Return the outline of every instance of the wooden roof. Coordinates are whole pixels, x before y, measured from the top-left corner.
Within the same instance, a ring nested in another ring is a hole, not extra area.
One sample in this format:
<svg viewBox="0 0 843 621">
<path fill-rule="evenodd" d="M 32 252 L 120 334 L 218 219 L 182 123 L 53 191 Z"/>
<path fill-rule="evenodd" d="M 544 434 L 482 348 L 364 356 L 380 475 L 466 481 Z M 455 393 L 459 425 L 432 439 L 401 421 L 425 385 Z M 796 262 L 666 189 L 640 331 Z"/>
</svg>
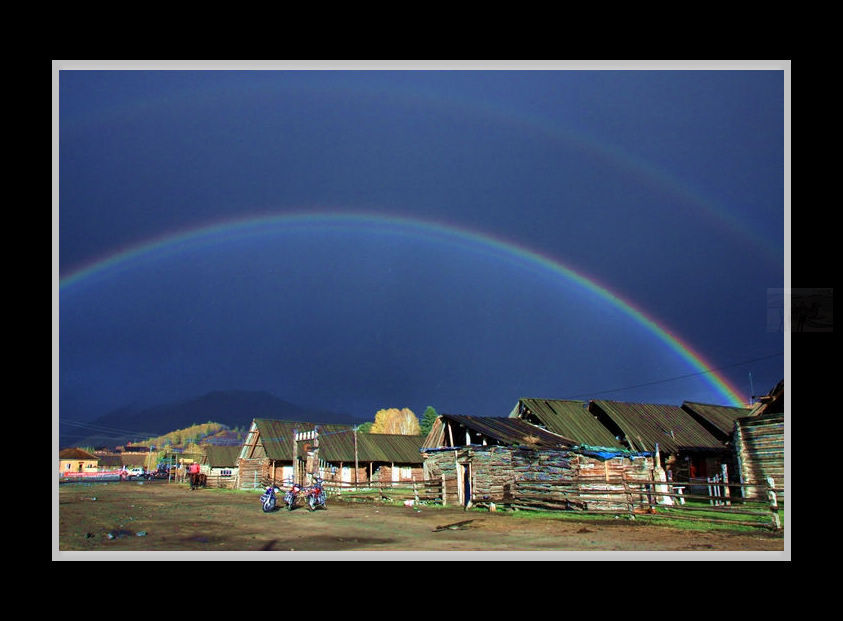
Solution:
<svg viewBox="0 0 843 621">
<path fill-rule="evenodd" d="M 662 452 L 669 453 L 677 453 L 683 450 L 726 450 L 725 445 L 707 430 L 686 411 L 679 406 L 660 404 L 631 403 L 601 400 L 590 401 L 590 410 L 596 414 L 606 416 L 618 426 L 623 433 L 632 450 L 641 451 L 653 451 L 657 442 Z"/>
<path fill-rule="evenodd" d="M 735 421 L 739 418 L 745 417 L 751 413 L 751 409 L 747 407 L 737 407 L 698 403 L 685 401 L 681 406 L 704 425 L 709 425 L 722 435 L 728 437 L 731 435 L 735 427 Z"/>
<path fill-rule="evenodd" d="M 420 436 L 393 434 L 374 434 L 357 432 L 357 459 L 361 462 L 372 462 L 414 464 L 422 465 L 423 459 L 420 450 L 426 437 Z M 325 431 L 319 434 L 319 460 L 336 463 L 340 462 L 353 463 L 355 458 L 354 441 L 354 430 L 336 432 Z M 312 443 L 312 440 L 302 440 L 299 444 Z"/>
<path fill-rule="evenodd" d="M 202 462 L 211 467 L 236 467 L 238 458 L 241 450 L 241 446 L 231 446 L 205 445 L 203 448 L 205 452 Z"/>
<path fill-rule="evenodd" d="M 583 401 L 522 398 L 509 417 L 524 419 L 531 423 L 534 416 L 538 423 L 549 431 L 570 439 L 580 444 L 616 448 L 624 448 L 617 439 L 588 409 L 588 403 Z"/>
<path fill-rule="evenodd" d="M 451 445 L 447 426 L 449 422 L 458 428 L 451 427 L 455 446 L 466 446 L 465 429 L 501 444 L 509 446 L 526 446 L 539 449 L 551 449 L 568 448 L 576 445 L 574 441 L 516 418 L 502 417 L 482 417 L 448 414 L 441 414 L 434 424 L 424 443 L 424 448 L 439 448 Z"/>
<path fill-rule="evenodd" d="M 263 446 L 268 459 L 283 461 L 293 461 L 293 445 L 295 432 L 313 431 L 317 426 L 325 433 L 352 429 L 350 425 L 334 424 L 322 424 L 299 421 L 288 421 L 269 419 L 253 419 L 260 435 L 259 441 Z"/>
</svg>

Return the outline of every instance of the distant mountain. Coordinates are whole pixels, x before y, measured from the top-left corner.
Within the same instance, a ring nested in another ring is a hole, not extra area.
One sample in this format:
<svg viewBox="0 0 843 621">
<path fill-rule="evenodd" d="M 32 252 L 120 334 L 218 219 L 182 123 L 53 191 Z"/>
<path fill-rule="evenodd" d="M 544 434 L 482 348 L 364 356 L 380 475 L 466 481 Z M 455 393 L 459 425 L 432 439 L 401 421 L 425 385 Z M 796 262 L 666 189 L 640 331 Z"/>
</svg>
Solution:
<svg viewBox="0 0 843 621">
<path fill-rule="evenodd" d="M 308 421 L 318 423 L 350 423 L 353 418 L 349 415 L 309 408 L 285 401 L 267 392 L 245 391 L 216 391 L 187 401 L 139 409 L 125 407 L 77 427 L 63 431 L 60 435 L 60 447 L 76 446 L 111 447 L 159 435 L 197 423 L 216 422 L 231 427 L 248 427 L 254 418 L 265 418 Z"/>
</svg>

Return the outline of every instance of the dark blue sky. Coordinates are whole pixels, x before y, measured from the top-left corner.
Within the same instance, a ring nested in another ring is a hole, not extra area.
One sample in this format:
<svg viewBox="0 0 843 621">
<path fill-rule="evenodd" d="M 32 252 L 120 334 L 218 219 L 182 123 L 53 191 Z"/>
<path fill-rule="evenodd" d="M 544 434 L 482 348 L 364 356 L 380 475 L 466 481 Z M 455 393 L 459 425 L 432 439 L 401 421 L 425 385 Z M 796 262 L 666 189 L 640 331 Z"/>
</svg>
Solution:
<svg viewBox="0 0 843 621">
<path fill-rule="evenodd" d="M 784 72 L 778 71 L 115 71 L 65 70 L 59 72 L 58 260 L 61 279 L 139 245 L 224 221 L 296 213 L 365 214 L 429 222 L 506 241 L 579 271 L 629 301 L 701 355 L 748 397 L 750 372 L 756 395 L 765 392 L 784 376 L 784 340 L 768 313 L 769 290 L 784 288 Z M 475 244 L 419 235 L 414 227 L 314 226 L 268 226 L 245 236 L 225 232 L 152 252 L 62 285 L 59 298 L 59 405 L 62 418 L 84 421 L 127 404 L 151 405 L 225 389 L 266 390 L 293 402 L 341 411 L 367 421 L 383 406 L 504 417 L 520 397 L 726 402 L 702 375 L 672 380 L 698 372 L 650 331 L 575 282 L 536 264 Z"/>
</svg>

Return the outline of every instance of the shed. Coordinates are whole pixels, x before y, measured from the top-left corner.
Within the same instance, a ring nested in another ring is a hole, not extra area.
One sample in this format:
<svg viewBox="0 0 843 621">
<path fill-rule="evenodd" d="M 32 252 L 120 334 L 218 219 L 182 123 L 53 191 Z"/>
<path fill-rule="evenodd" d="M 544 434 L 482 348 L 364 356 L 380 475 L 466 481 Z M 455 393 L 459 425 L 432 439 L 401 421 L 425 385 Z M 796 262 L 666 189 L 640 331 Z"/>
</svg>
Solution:
<svg viewBox="0 0 843 621">
<path fill-rule="evenodd" d="M 360 433 L 353 430 L 331 431 L 320 430 L 319 435 L 299 441 L 298 460 L 310 459 L 304 466 L 307 472 L 313 472 L 315 467 L 314 459 L 318 460 L 320 475 L 325 481 L 348 483 L 387 482 L 397 484 L 423 480 L 423 460 L 420 450 L 426 437 L 417 435 L 383 434 Z M 313 450 L 317 445 L 313 442 L 318 438 L 318 452 Z"/>
<path fill-rule="evenodd" d="M 709 476 L 720 475 L 723 463 L 728 466 L 730 459 L 730 449 L 702 425 L 688 412 L 679 406 L 663 404 L 632 403 L 602 400 L 591 400 L 589 410 L 619 439 L 623 446 L 634 451 L 655 451 L 657 444 L 664 461 L 664 468 L 672 480 L 686 482 L 694 480 L 702 485 Z"/>
<path fill-rule="evenodd" d="M 235 488 L 238 471 L 238 460 L 241 448 L 236 446 L 203 445 L 204 454 L 200 462 L 200 471 L 206 475 L 206 487 Z"/>
<path fill-rule="evenodd" d="M 636 479 L 645 478 L 653 463 L 648 454 L 607 447 L 598 450 L 581 448 L 572 440 L 516 418 L 497 418 L 442 414 L 434 423 L 423 447 L 425 481 L 441 481 L 443 503 L 467 506 L 480 503 L 495 503 L 507 505 L 525 504 L 560 509 L 588 509 L 617 507 L 625 504 L 624 487 L 616 483 L 625 476 Z M 606 494 L 601 496 L 592 496 L 587 503 L 569 496 L 572 491 L 593 490 L 596 484 Z"/>
<path fill-rule="evenodd" d="M 325 432 L 351 430 L 351 425 L 333 424 L 322 424 L 304 421 L 292 421 L 256 418 L 251 425 L 245 441 L 240 450 L 238 461 L 237 487 L 241 489 L 254 489 L 262 486 L 264 482 L 282 483 L 296 480 L 303 483 L 304 473 L 293 467 L 298 461 L 297 455 L 299 448 L 295 439 L 296 433 L 319 429 Z"/>
</svg>

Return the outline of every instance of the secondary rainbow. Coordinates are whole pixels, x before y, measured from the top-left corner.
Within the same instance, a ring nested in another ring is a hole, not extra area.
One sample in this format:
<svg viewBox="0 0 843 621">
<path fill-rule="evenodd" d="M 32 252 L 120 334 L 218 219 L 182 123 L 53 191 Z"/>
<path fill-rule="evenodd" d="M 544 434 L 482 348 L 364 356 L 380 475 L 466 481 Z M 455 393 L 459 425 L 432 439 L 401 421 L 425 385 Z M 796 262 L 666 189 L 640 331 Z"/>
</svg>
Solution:
<svg viewBox="0 0 843 621">
<path fill-rule="evenodd" d="M 169 252 L 174 252 L 191 243 L 211 243 L 220 236 L 263 234 L 273 228 L 318 227 L 376 227 L 416 237 L 430 237 L 485 250 L 550 271 L 580 286 L 622 311 L 648 330 L 684 360 L 720 394 L 736 407 L 746 405 L 726 378 L 712 370 L 712 366 L 688 344 L 627 300 L 591 278 L 551 258 L 512 242 L 484 233 L 419 219 L 362 213 L 289 213 L 280 215 L 265 215 L 219 222 L 163 236 L 122 251 L 77 270 L 59 281 L 60 290 L 65 290 L 98 274 L 104 274 L 136 260 Z"/>
</svg>

